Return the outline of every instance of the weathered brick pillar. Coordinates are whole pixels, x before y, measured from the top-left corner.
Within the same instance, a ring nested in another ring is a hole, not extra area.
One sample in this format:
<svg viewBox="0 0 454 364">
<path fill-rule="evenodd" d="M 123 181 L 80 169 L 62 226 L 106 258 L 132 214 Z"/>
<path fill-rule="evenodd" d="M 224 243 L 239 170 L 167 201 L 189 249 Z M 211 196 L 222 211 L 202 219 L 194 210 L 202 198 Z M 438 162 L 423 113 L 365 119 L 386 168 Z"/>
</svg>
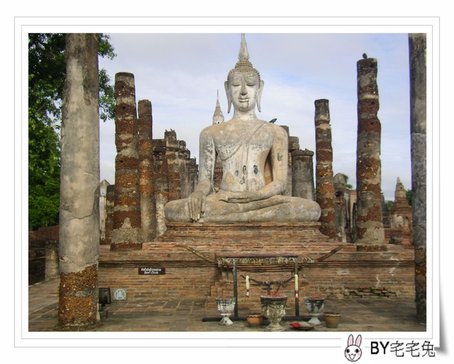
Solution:
<svg viewBox="0 0 454 364">
<path fill-rule="evenodd" d="M 222 163 L 218 155 L 219 154 L 216 154 L 216 158 L 214 170 L 213 175 L 213 186 L 215 190 L 219 190 L 222 180 L 222 176 L 223 172 Z"/>
<path fill-rule="evenodd" d="M 292 152 L 292 190 L 293 196 L 313 200 L 315 200 L 314 181 L 313 162 L 313 158 L 314 152 L 307 149 L 303 150 L 296 150 Z"/>
<path fill-rule="evenodd" d="M 288 157 L 287 178 L 287 184 L 285 190 L 283 194 L 289 196 L 293 195 L 292 194 L 292 167 L 291 148 L 291 143 L 295 141 L 290 139 L 293 137 L 290 137 L 289 127 L 286 125 L 281 125 L 282 128 L 286 131 L 288 138 Z"/>
<path fill-rule="evenodd" d="M 166 131 L 164 136 L 165 144 L 165 158 L 167 162 L 168 170 L 168 201 L 176 200 L 181 198 L 181 181 L 179 169 L 179 146 L 175 130 Z"/>
<path fill-rule="evenodd" d="M 130 73 L 117 73 L 115 77 L 115 94 L 116 102 L 115 117 L 116 135 L 115 140 L 117 153 L 115 161 L 115 195 L 114 218 L 114 227 L 111 238 L 111 250 L 118 250 L 141 249 L 141 229 L 140 198 L 138 182 L 138 168 L 139 160 L 138 153 L 137 122 L 135 98 L 135 92 L 134 75 Z"/>
<path fill-rule="evenodd" d="M 178 142 L 179 147 L 178 154 L 178 169 L 180 177 L 180 198 L 185 198 L 189 196 L 189 190 L 188 186 L 189 182 L 188 167 L 188 162 L 190 158 L 190 151 L 186 147 L 186 142 L 180 139 Z"/>
<path fill-rule="evenodd" d="M 381 137 L 381 125 L 377 115 L 379 108 L 379 96 L 377 82 L 377 60 L 372 58 L 358 60 L 357 67 L 358 119 L 357 142 L 357 214 L 356 219 L 357 237 L 357 244 L 381 244 L 385 243 L 382 215 L 381 176 L 381 161 L 380 157 Z"/>
<path fill-rule="evenodd" d="M 336 235 L 334 199 L 333 173 L 332 164 L 333 158 L 329 106 L 329 100 L 325 99 L 320 99 L 315 101 L 315 118 L 316 140 L 316 200 L 321 208 L 321 215 L 320 220 L 321 224 L 320 231 L 329 237 L 334 238 Z"/>
<path fill-rule="evenodd" d="M 139 181 L 140 203 L 142 238 L 143 243 L 150 241 L 155 237 L 156 231 L 156 215 L 154 199 L 153 167 L 152 144 L 152 106 L 150 100 L 140 100 L 138 103 L 138 112 L 139 116 L 138 123 L 138 142 L 139 164 Z"/>
<path fill-rule="evenodd" d="M 337 240 L 343 242 L 347 242 L 347 236 L 346 229 L 348 217 L 347 203 L 346 192 L 347 176 L 341 173 L 337 173 L 333 178 L 334 187 L 335 193 L 335 219 L 337 235 Z"/>
<path fill-rule="evenodd" d="M 156 184 L 155 196 L 156 204 L 156 223 L 157 221 L 156 229 L 157 227 L 156 235 L 159 236 L 165 233 L 166 229 L 165 212 L 164 208 L 166 203 L 169 201 L 169 168 L 165 154 L 163 149 L 157 157 L 161 159 L 159 163 L 157 163 L 155 176 Z"/>
<path fill-rule="evenodd" d="M 188 170 L 189 178 L 190 189 L 190 193 L 194 192 L 196 186 L 198 182 L 198 166 L 196 162 L 196 158 L 191 158 L 189 161 L 189 166 Z"/>
<path fill-rule="evenodd" d="M 420 322 L 426 322 L 426 34 L 409 34 L 410 70 L 410 85 L 411 138 L 412 183 L 412 220 L 413 241 L 415 252 L 415 282 L 417 317 Z"/>
<path fill-rule="evenodd" d="M 99 201 L 100 165 L 99 158 L 99 106 L 98 43 L 96 34 L 67 34 L 66 39 L 65 57 L 66 61 L 66 74 L 62 118 L 61 141 L 61 162 L 59 244 L 60 278 L 58 317 L 59 324 L 65 327 L 89 327 L 97 322 L 98 284 L 98 263 L 100 234 L 98 205 Z"/>
<path fill-rule="evenodd" d="M 105 235 L 105 239 L 101 240 L 101 244 L 111 244 L 111 237 L 113 229 L 114 210 L 115 200 L 115 185 L 108 185 L 106 189 L 106 214 Z"/>
<path fill-rule="evenodd" d="M 55 277 L 59 276 L 59 266 L 58 241 L 50 240 L 45 242 L 45 281 Z"/>
<path fill-rule="evenodd" d="M 100 184 L 100 196 L 99 201 L 100 223 L 100 244 L 104 244 L 106 239 L 106 231 L 107 209 L 107 188 L 109 184 L 106 180 L 102 180 Z"/>
</svg>

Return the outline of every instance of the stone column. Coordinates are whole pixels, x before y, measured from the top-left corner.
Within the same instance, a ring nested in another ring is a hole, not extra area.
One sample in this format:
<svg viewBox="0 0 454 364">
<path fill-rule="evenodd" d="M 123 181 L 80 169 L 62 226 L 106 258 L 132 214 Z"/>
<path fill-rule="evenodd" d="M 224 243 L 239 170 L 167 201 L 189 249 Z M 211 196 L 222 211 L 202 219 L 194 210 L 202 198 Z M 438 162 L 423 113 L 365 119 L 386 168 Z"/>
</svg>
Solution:
<svg viewBox="0 0 454 364">
<path fill-rule="evenodd" d="M 105 235 L 105 239 L 101 240 L 101 244 L 111 245 L 111 237 L 113 229 L 114 210 L 115 200 L 115 185 L 108 185 L 106 189 L 106 212 Z"/>
<path fill-rule="evenodd" d="M 115 94 L 116 102 L 115 117 L 116 135 L 115 140 L 117 153 L 115 161 L 115 191 L 114 224 L 111 239 L 111 250 L 118 250 L 141 249 L 140 237 L 141 231 L 140 197 L 138 183 L 138 165 L 139 161 L 138 154 L 137 122 L 135 98 L 135 92 L 134 75 L 130 73 L 117 73 L 115 77 Z"/>
<path fill-rule="evenodd" d="M 165 205 L 169 200 L 169 168 L 165 154 L 163 149 L 158 156 L 161 160 L 156 165 L 156 188 L 155 192 L 156 208 L 156 235 L 159 236 L 165 233 L 166 229 L 165 213 L 164 209 Z"/>
<path fill-rule="evenodd" d="M 54 240 L 46 241 L 45 248 L 45 281 L 55 277 L 59 276 L 59 265 L 58 242 Z"/>
<path fill-rule="evenodd" d="M 336 221 L 335 219 L 337 234 L 337 240 L 343 242 L 347 242 L 347 236 L 346 229 L 348 219 L 347 204 L 346 192 L 347 176 L 341 173 L 337 173 L 333 178 L 335 194 L 335 211 Z"/>
<path fill-rule="evenodd" d="M 138 112 L 139 116 L 138 123 L 138 142 L 139 164 L 139 181 L 140 203 L 142 238 L 144 242 L 150 241 L 155 237 L 156 229 L 156 215 L 154 199 L 153 167 L 152 146 L 152 106 L 150 100 L 141 100 L 138 104 Z"/>
<path fill-rule="evenodd" d="M 379 108 L 379 97 L 376 79 L 377 75 L 377 60 L 372 58 L 361 59 L 357 63 L 358 119 L 357 142 L 357 214 L 356 218 L 357 240 L 357 244 L 381 244 L 385 243 L 382 217 L 381 194 L 381 165 L 380 154 L 381 132 L 381 125 L 377 115 Z"/>
<path fill-rule="evenodd" d="M 315 200 L 314 181 L 313 162 L 313 158 L 314 152 L 307 149 L 303 150 L 296 150 L 292 152 L 292 188 L 293 196 L 313 200 Z"/>
<path fill-rule="evenodd" d="M 288 196 L 292 196 L 292 156 L 291 152 L 292 144 L 295 144 L 295 137 L 291 137 L 290 134 L 289 130 L 289 126 L 285 125 L 280 125 L 286 132 L 288 136 L 288 158 L 287 179 L 287 184 L 285 190 L 283 194 Z M 298 137 L 296 141 L 298 144 L 299 142 Z M 299 150 L 299 144 L 298 146 L 297 150 L 298 148 Z"/>
<path fill-rule="evenodd" d="M 99 199 L 100 168 L 99 163 L 99 97 L 98 64 L 98 43 L 96 34 L 67 34 L 66 39 L 65 57 L 66 61 L 66 73 L 62 117 L 61 142 L 61 171 L 60 194 L 59 246 L 60 275 L 58 321 L 64 327 L 87 327 L 97 322 L 98 284 L 98 263 L 100 234 L 98 205 Z"/>
<path fill-rule="evenodd" d="M 176 200 L 181 198 L 181 180 L 179 170 L 179 147 L 177 137 L 175 131 L 171 129 L 170 131 L 165 131 L 164 139 L 165 141 L 165 158 L 167 162 L 168 174 L 168 201 Z"/>
<path fill-rule="evenodd" d="M 321 224 L 320 231 L 332 239 L 336 236 L 334 199 L 333 172 L 332 166 L 333 156 L 331 138 L 331 133 L 329 107 L 329 100 L 325 99 L 320 99 L 315 101 L 315 118 L 316 140 L 316 200 L 321 208 L 321 215 L 320 220 Z"/>
<path fill-rule="evenodd" d="M 102 180 L 100 184 L 100 197 L 99 201 L 100 221 L 100 241 L 102 245 L 104 241 L 105 243 L 106 235 L 106 231 L 107 209 L 107 188 L 109 184 L 106 180 Z"/>
<path fill-rule="evenodd" d="M 410 85 L 411 139 L 412 183 L 412 220 L 413 241 L 415 252 L 415 281 L 417 317 L 420 322 L 426 322 L 426 34 L 409 34 L 409 41 L 410 63 Z"/>
<path fill-rule="evenodd" d="M 188 170 L 189 170 L 188 174 L 189 174 L 190 193 L 194 192 L 196 186 L 198 182 L 198 166 L 196 162 L 196 158 L 191 158 L 189 161 L 189 166 Z"/>
</svg>

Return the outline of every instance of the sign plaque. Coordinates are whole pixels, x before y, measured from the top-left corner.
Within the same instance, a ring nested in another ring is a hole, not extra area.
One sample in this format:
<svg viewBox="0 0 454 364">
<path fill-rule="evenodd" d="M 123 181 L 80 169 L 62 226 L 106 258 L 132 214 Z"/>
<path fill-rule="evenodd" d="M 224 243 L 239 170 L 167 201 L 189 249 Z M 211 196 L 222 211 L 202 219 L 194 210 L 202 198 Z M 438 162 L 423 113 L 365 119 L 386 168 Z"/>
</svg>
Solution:
<svg viewBox="0 0 454 364">
<path fill-rule="evenodd" d="M 139 267 L 138 270 L 138 274 L 141 275 L 161 275 L 165 274 L 165 268 L 157 267 Z"/>
</svg>

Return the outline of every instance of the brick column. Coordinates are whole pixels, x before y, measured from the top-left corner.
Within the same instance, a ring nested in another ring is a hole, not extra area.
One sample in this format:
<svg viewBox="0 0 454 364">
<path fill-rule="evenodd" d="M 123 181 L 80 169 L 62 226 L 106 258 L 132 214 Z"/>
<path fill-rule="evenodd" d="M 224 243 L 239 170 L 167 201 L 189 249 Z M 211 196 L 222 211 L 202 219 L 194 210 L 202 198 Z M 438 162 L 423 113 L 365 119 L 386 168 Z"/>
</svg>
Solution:
<svg viewBox="0 0 454 364">
<path fill-rule="evenodd" d="M 179 146 L 175 130 L 166 131 L 164 136 L 165 144 L 165 158 L 167 162 L 168 172 L 168 201 L 176 200 L 181 198 L 181 182 L 179 168 Z"/>
<path fill-rule="evenodd" d="M 321 215 L 320 220 L 321 224 L 320 231 L 332 239 L 336 236 L 334 199 L 333 172 L 332 165 L 333 156 L 331 140 L 331 133 L 329 107 L 329 101 L 325 99 L 320 99 L 315 101 L 315 118 L 316 140 L 316 200 L 319 204 L 321 208 Z"/>
<path fill-rule="evenodd" d="M 72 34 L 66 36 L 65 58 L 66 62 L 66 74 L 62 115 L 61 148 L 60 216 L 59 223 L 59 251 L 60 273 L 58 319 L 60 325 L 66 328 L 79 328 L 88 327 L 96 323 L 98 298 L 98 263 L 100 234 L 98 205 L 99 199 L 100 168 L 99 163 L 99 86 L 98 63 L 98 44 L 96 34 Z"/>
<path fill-rule="evenodd" d="M 196 158 L 191 158 L 189 161 L 189 167 L 188 169 L 190 189 L 190 193 L 194 192 L 196 186 L 198 182 L 198 166 L 196 162 Z"/>
<path fill-rule="evenodd" d="M 154 200 L 153 166 L 152 147 L 152 106 L 150 100 L 140 100 L 138 104 L 138 112 L 139 116 L 138 123 L 138 143 L 139 165 L 139 181 L 140 203 L 142 238 L 144 242 L 150 241 L 155 237 L 156 229 L 156 214 Z"/>
<path fill-rule="evenodd" d="M 165 204 L 169 201 L 169 168 L 166 157 L 164 147 L 155 155 L 159 160 L 155 165 L 155 176 L 156 186 L 155 190 L 156 212 L 156 235 L 159 236 L 165 233 L 166 229 L 165 213 L 164 208 Z"/>
<path fill-rule="evenodd" d="M 382 216 L 381 177 L 381 162 L 380 155 L 381 133 L 381 125 L 377 115 L 379 108 L 379 97 L 376 79 L 377 75 L 377 60 L 372 58 L 358 60 L 357 67 L 358 119 L 357 142 L 357 215 L 356 219 L 357 235 L 357 244 L 381 244 L 385 243 Z"/>
<path fill-rule="evenodd" d="M 347 236 L 346 229 L 348 219 L 346 191 L 347 176 L 341 173 L 337 173 L 333 178 L 334 187 L 335 193 L 335 208 L 337 239 L 342 242 L 347 242 Z"/>
<path fill-rule="evenodd" d="M 410 85 L 411 138 L 412 183 L 412 221 L 413 241 L 415 252 L 415 281 L 417 318 L 421 322 L 426 322 L 426 38 L 425 34 L 409 34 L 409 40 L 410 62 Z"/>
<path fill-rule="evenodd" d="M 314 152 L 307 149 L 303 150 L 296 150 L 292 152 L 292 188 L 293 196 L 313 200 L 315 200 L 314 181 L 313 162 L 313 158 Z"/>
<path fill-rule="evenodd" d="M 130 73 L 117 73 L 115 79 L 115 93 L 116 103 L 115 116 L 116 136 L 115 138 L 117 153 L 115 161 L 115 192 L 114 223 L 111 240 L 111 250 L 118 250 L 141 249 L 140 237 L 141 229 L 140 200 L 138 182 L 138 164 L 139 162 L 137 146 L 137 122 L 135 98 L 135 92 L 134 75 Z"/>
<path fill-rule="evenodd" d="M 113 220 L 115 200 L 115 185 L 108 185 L 106 191 L 106 212 L 105 235 L 105 239 L 101 240 L 101 244 L 111 245 L 111 237 L 113 229 Z"/>
</svg>

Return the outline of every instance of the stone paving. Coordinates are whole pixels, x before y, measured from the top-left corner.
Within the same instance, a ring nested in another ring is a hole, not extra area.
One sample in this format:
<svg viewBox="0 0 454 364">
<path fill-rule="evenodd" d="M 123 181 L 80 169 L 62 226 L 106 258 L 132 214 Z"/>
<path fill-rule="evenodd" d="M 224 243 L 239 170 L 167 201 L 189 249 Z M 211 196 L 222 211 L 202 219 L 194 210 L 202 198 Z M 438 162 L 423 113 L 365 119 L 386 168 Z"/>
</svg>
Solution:
<svg viewBox="0 0 454 364">
<path fill-rule="evenodd" d="M 118 332 L 137 331 L 178 331 L 182 332 L 195 331 L 266 331 L 265 326 L 250 328 L 244 320 L 235 321 L 232 326 L 219 326 L 216 318 L 220 316 L 215 309 L 206 309 L 204 300 L 182 299 L 165 300 L 161 299 L 131 302 L 113 302 L 109 307 L 107 315 L 103 314 L 99 325 L 91 329 L 91 331 L 114 331 Z M 315 331 L 347 331 L 351 332 L 366 331 L 399 331 L 403 332 L 418 331 L 425 331 L 425 325 L 419 324 L 416 320 L 416 313 L 414 301 L 396 298 L 373 297 L 369 298 L 351 298 L 340 300 L 326 300 L 325 311 L 338 312 L 342 315 L 341 322 L 337 329 L 329 329 L 323 324 L 316 327 Z M 41 282 L 29 287 L 29 331 L 55 331 L 57 326 L 58 292 L 58 278 L 45 282 Z M 289 321 L 283 321 L 284 330 L 290 331 Z M 250 313 L 239 309 L 239 316 L 243 317 Z M 289 316 L 293 314 L 293 306 L 286 311 Z M 299 309 L 303 312 L 304 306 Z"/>
</svg>

